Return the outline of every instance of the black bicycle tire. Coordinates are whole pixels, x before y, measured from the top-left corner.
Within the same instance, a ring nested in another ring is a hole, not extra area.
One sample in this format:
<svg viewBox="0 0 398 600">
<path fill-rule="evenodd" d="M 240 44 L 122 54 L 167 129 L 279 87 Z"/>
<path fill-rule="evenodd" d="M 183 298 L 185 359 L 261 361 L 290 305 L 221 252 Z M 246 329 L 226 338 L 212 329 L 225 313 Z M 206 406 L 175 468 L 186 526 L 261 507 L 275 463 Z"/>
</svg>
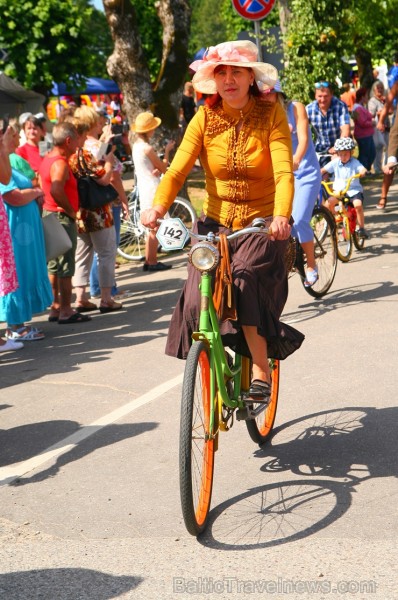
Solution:
<svg viewBox="0 0 398 600">
<path fill-rule="evenodd" d="M 201 466 L 196 460 L 193 469 L 193 429 L 199 436 L 199 443 L 201 438 L 198 433 L 198 429 L 194 427 L 194 419 L 199 417 L 194 411 L 197 374 L 200 360 L 203 352 L 209 363 L 209 349 L 203 341 L 193 343 L 188 354 L 185 367 L 182 394 L 180 425 L 179 463 L 180 477 L 180 495 L 182 512 L 186 528 L 189 533 L 196 536 L 203 532 L 206 527 L 210 508 L 214 471 L 214 463 L 215 441 L 207 436 L 205 431 L 203 440 L 204 446 L 203 455 L 207 452 L 211 464 L 209 468 L 204 457 Z M 196 502 L 194 486 L 195 470 L 199 471 L 201 491 Z M 203 491 L 204 482 L 203 469 L 207 470 L 205 480 L 206 491 Z M 203 506 L 199 506 L 202 496 L 203 492 Z M 203 429 L 205 430 L 205 423 Z"/>
<path fill-rule="evenodd" d="M 312 286 L 304 287 L 305 275 L 305 268 L 303 255 L 301 247 L 298 255 L 300 260 L 300 255 L 302 258 L 302 264 L 298 263 L 299 272 L 305 291 L 311 296 L 315 298 L 321 298 L 328 292 L 333 283 L 336 272 L 338 259 L 337 256 L 337 247 L 335 235 L 335 221 L 333 216 L 327 208 L 323 206 L 314 207 L 312 215 L 316 218 L 321 215 L 327 226 L 327 230 L 319 239 L 314 230 L 316 263 L 318 270 L 318 281 Z M 329 246 L 331 256 L 330 269 L 327 273 L 323 268 L 322 258 L 329 254 L 325 244 L 329 244 Z"/>
<path fill-rule="evenodd" d="M 358 231 L 357 230 L 352 233 L 352 237 L 355 248 L 359 251 L 363 251 L 364 250 L 365 242 L 365 238 L 358 235 Z"/>
<path fill-rule="evenodd" d="M 353 238 L 350 229 L 350 225 L 348 217 L 343 216 L 341 221 L 336 223 L 336 236 L 337 252 L 338 258 L 341 262 L 345 263 L 349 262 L 352 255 L 353 247 Z M 343 235 L 343 244 L 339 244 L 339 232 L 340 230 L 344 231 Z M 342 250 L 342 246 L 347 249 L 343 252 Z M 348 240 L 347 237 L 347 232 L 348 234 Z"/>
</svg>

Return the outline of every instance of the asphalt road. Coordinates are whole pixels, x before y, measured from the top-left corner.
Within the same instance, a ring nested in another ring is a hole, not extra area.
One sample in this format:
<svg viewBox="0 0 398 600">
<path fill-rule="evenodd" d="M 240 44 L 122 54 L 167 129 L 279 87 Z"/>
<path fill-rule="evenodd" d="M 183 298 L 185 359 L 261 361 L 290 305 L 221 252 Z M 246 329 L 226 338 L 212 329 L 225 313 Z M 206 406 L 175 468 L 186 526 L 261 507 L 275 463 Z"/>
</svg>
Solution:
<svg viewBox="0 0 398 600">
<path fill-rule="evenodd" d="M 67 326 L 47 322 L 45 315 L 34 318 L 46 331 L 46 338 L 0 358 L 0 600 L 64 600 L 229 598 L 342 598 L 396 600 L 398 596 L 397 571 L 397 455 L 397 296 L 398 274 L 396 210 L 398 185 L 394 186 L 387 212 L 373 209 L 381 186 L 378 181 L 367 184 L 367 224 L 372 237 L 363 253 L 355 252 L 349 264 L 340 264 L 332 290 L 322 301 L 314 300 L 304 291 L 297 276 L 292 278 L 284 318 L 307 335 L 302 348 L 283 364 L 280 396 L 275 435 L 270 445 L 261 449 L 252 444 L 243 423 L 236 423 L 228 434 L 222 434 L 217 454 L 211 518 L 208 530 L 199 541 L 186 533 L 180 512 L 177 457 L 180 389 L 184 364 L 162 354 L 169 318 L 185 276 L 185 256 L 168 257 L 174 268 L 166 274 L 143 273 L 139 265 L 125 265 L 118 270 L 119 286 L 132 292 L 120 313 L 103 315 L 94 312 L 90 323 Z"/>
</svg>

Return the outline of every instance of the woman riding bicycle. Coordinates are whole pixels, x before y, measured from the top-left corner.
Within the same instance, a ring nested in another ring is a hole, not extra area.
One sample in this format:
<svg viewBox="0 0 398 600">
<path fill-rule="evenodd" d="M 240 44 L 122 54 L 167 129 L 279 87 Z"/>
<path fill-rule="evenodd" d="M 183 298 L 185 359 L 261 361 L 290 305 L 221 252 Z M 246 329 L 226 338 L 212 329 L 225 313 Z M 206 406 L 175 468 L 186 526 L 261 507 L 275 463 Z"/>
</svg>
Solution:
<svg viewBox="0 0 398 600">
<path fill-rule="evenodd" d="M 287 296 L 288 289 L 285 259 L 291 228 L 290 221 L 294 188 L 290 134 L 285 113 L 279 104 L 273 105 L 263 100 L 260 91 L 274 86 L 278 77 L 276 69 L 270 65 L 257 61 L 257 46 L 248 40 L 223 43 L 209 49 L 203 59 L 193 63 L 190 67 L 195 73 L 192 82 L 196 91 L 214 95 L 212 106 L 201 106 L 188 126 L 183 140 L 169 169 L 158 187 L 152 209 L 144 212 L 141 218 L 144 225 L 156 229 L 158 219 L 163 217 L 199 156 L 206 175 L 206 195 L 202 215 L 197 224 L 198 233 L 227 233 L 246 227 L 257 217 L 265 217 L 270 230 L 270 239 L 260 234 L 243 236 L 229 243 L 238 321 L 223 321 L 221 328 L 224 344 L 242 354 L 252 358 L 252 380 L 249 394 L 253 397 L 267 398 L 270 393 L 270 372 L 268 357 L 284 359 L 300 346 L 305 336 L 279 321 Z M 172 316 L 166 349 L 167 354 L 185 359 L 191 344 L 191 334 L 198 328 L 199 304 L 199 272 L 189 267 L 188 279 Z"/>
</svg>

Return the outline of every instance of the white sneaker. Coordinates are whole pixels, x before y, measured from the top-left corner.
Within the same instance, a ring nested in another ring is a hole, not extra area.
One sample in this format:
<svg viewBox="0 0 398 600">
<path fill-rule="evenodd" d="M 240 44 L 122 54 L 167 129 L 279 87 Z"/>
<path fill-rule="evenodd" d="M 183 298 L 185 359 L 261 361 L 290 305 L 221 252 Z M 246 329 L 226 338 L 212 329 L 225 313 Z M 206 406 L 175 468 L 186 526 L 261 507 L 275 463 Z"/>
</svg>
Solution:
<svg viewBox="0 0 398 600">
<path fill-rule="evenodd" d="M 17 350 L 21 349 L 25 346 L 22 342 L 16 341 L 12 339 L 7 339 L 6 343 L 2 345 L 0 345 L 0 352 L 14 351 Z"/>
<path fill-rule="evenodd" d="M 304 286 L 307 287 L 311 287 L 317 282 L 318 278 L 318 271 L 315 267 L 315 269 L 306 271 L 306 279 L 304 282 Z"/>
</svg>

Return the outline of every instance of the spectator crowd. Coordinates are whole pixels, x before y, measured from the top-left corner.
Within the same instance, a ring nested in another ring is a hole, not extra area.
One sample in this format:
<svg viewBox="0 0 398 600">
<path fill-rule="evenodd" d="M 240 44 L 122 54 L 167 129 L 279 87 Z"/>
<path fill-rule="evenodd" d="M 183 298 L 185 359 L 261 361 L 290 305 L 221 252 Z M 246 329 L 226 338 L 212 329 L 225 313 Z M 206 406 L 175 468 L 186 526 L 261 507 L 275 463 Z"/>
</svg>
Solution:
<svg viewBox="0 0 398 600">
<path fill-rule="evenodd" d="M 48 309 L 48 320 L 62 325 L 84 323 L 90 320 L 89 312 L 107 313 L 121 310 L 123 296 L 116 284 L 116 251 L 120 236 L 121 215 L 128 216 L 129 206 L 122 180 L 123 162 L 134 158 L 139 191 L 144 207 L 149 208 L 175 143 L 167 142 L 164 156 L 158 156 L 149 142 L 161 120 L 150 113 L 140 113 L 130 128 L 124 114 L 122 97 L 97 96 L 90 102 L 76 103 L 71 97 L 57 103 L 56 116 L 52 124 L 47 115 L 24 113 L 8 122 L 4 118 L 0 142 L 0 321 L 6 324 L 5 334 L 0 340 L 0 352 L 21 349 L 26 342 L 43 340 L 46 333 L 30 324 L 32 317 Z M 363 175 L 382 176 L 381 193 L 377 208 L 385 209 L 397 159 L 398 120 L 394 118 L 398 94 L 398 53 L 388 74 L 388 87 L 376 75 L 371 89 L 356 86 L 351 82 L 343 84 L 339 94 L 331 82 L 321 81 L 315 84 L 313 102 L 306 106 L 296 103 L 289 108 L 279 83 L 267 100 L 284 104 L 292 133 L 297 124 L 296 146 L 300 143 L 300 130 L 311 132 L 322 173 L 333 173 L 337 168 L 324 166 L 331 160 L 339 161 L 346 147 L 336 154 L 336 140 L 350 138 L 355 140 L 355 158 Z M 70 239 L 69 248 L 58 257 L 47 259 L 42 217 L 53 214 Z M 180 131 L 184 133 L 201 105 L 212 106 L 212 96 L 195 92 L 192 82 L 187 81 L 182 92 L 180 111 Z M 113 190 L 113 198 L 96 206 L 82 206 L 79 195 L 88 178 L 107 191 Z M 149 234 L 143 270 L 148 272 L 167 269 L 156 257 L 156 239 Z M 314 254 L 304 233 L 303 246 L 310 257 Z M 318 164 L 314 165 L 314 180 L 318 186 Z M 308 271 L 309 285 L 317 276 Z M 129 131 L 136 136 L 130 146 Z M 351 160 L 351 144 L 346 159 Z M 144 197 L 151 187 L 151 197 Z"/>
</svg>

